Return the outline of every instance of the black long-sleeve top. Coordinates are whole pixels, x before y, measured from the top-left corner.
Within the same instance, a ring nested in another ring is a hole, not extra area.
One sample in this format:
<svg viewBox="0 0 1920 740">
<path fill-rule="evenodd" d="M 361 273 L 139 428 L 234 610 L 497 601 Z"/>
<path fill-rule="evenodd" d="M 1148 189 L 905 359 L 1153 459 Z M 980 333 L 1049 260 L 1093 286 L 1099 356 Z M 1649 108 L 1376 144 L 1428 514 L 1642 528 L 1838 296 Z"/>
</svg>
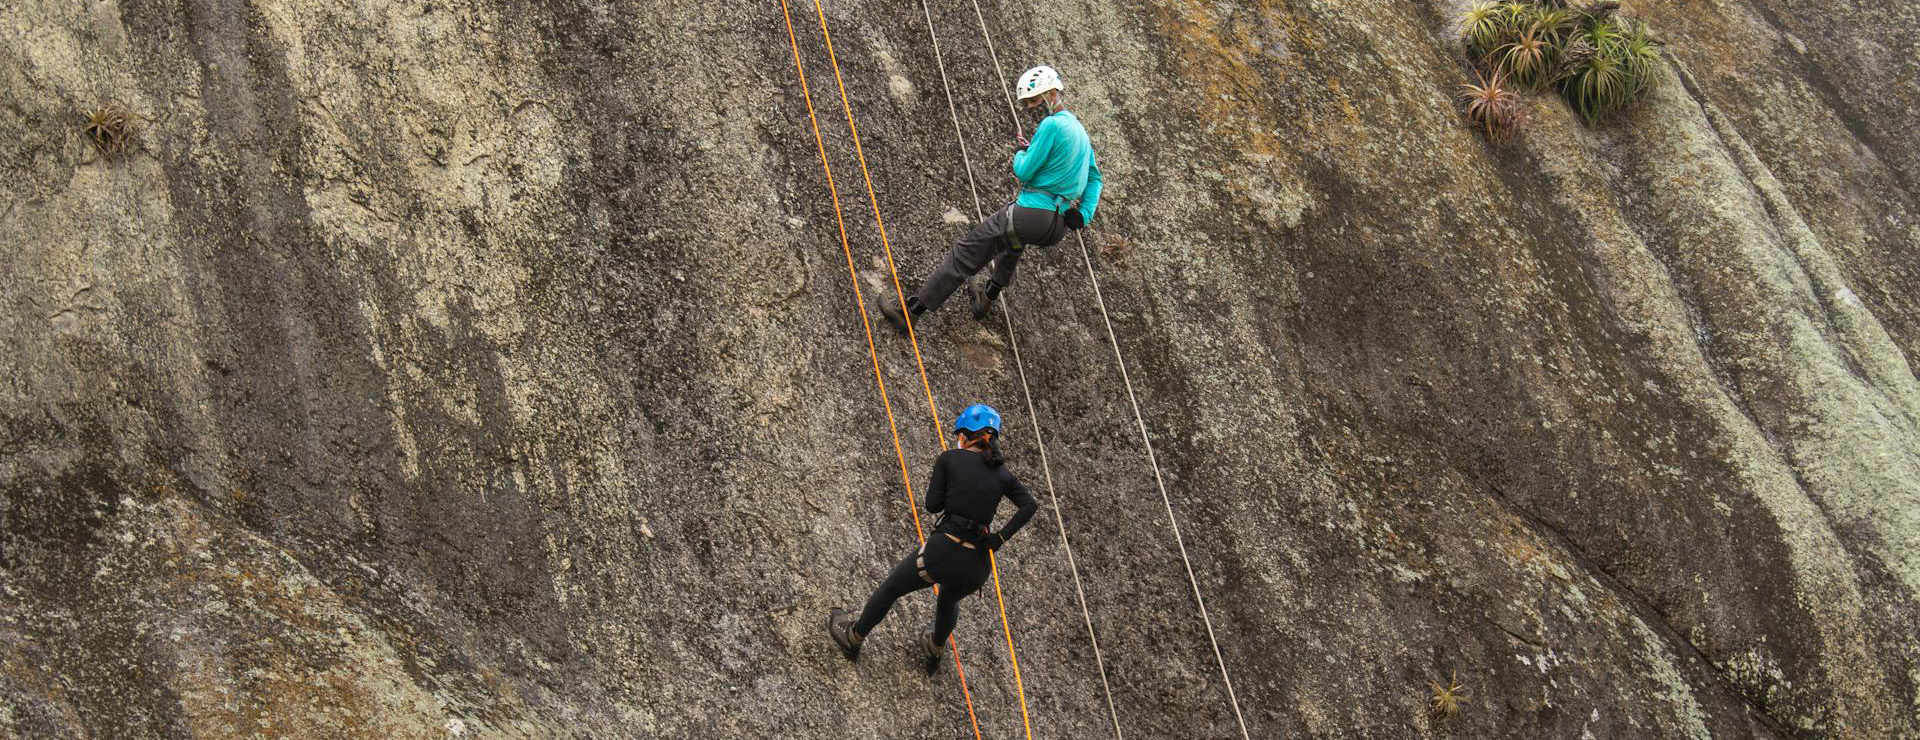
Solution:
<svg viewBox="0 0 1920 740">
<path fill-rule="evenodd" d="M 1037 511 L 1037 501 L 1011 472 L 1003 466 L 990 466 L 980 453 L 964 449 L 951 449 L 936 458 L 926 497 L 926 510 L 932 513 L 946 512 L 985 524 L 991 522 L 1002 498 L 1010 499 L 1019 509 L 998 532 L 1003 541 L 1011 538 Z"/>
</svg>

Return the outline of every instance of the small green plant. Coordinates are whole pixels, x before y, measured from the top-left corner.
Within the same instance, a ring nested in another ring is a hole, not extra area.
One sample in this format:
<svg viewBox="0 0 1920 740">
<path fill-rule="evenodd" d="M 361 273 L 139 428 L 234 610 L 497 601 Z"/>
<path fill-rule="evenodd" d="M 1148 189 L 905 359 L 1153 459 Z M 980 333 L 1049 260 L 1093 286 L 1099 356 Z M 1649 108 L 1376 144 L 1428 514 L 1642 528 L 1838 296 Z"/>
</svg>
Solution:
<svg viewBox="0 0 1920 740">
<path fill-rule="evenodd" d="M 1516 83 L 1530 87 L 1537 87 L 1547 82 L 1557 66 L 1560 53 L 1577 24 L 1575 15 L 1563 7 L 1516 0 L 1474 6 L 1463 19 L 1463 31 L 1469 50 L 1480 64 L 1504 73 Z"/>
<path fill-rule="evenodd" d="M 1643 24 L 1603 17 L 1588 26 L 1576 43 L 1581 47 L 1577 56 L 1571 47 L 1565 55 L 1558 81 L 1559 89 L 1582 120 L 1591 125 L 1626 106 L 1651 86 L 1658 69 L 1658 53 L 1654 42 Z"/>
<path fill-rule="evenodd" d="M 1483 60 L 1498 54 L 1501 49 L 1513 41 L 1535 21 L 1536 9 L 1531 3 L 1518 0 L 1503 0 L 1499 2 L 1482 2 L 1470 7 L 1463 19 L 1463 34 L 1473 55 Z"/>
<path fill-rule="evenodd" d="M 1540 5 L 1535 7 L 1532 17 L 1532 27 L 1544 36 L 1552 47 L 1556 49 L 1562 48 L 1570 35 L 1577 27 L 1576 19 L 1572 13 L 1563 7 L 1551 7 Z"/>
<path fill-rule="evenodd" d="M 1628 91 L 1627 72 L 1613 56 L 1601 53 L 1577 68 L 1562 81 L 1561 90 L 1580 117 L 1590 125 L 1596 123 L 1600 117 L 1617 109 L 1624 104 Z"/>
<path fill-rule="evenodd" d="M 1631 25 L 1621 44 L 1620 52 L 1629 73 L 1642 91 L 1652 86 L 1659 67 L 1658 41 L 1653 38 L 1645 23 L 1634 21 Z"/>
<path fill-rule="evenodd" d="M 1457 682 L 1457 674 L 1452 674 L 1447 684 L 1443 685 L 1436 681 L 1430 681 L 1432 696 L 1429 702 L 1429 710 L 1437 719 L 1450 719 L 1459 712 L 1460 704 L 1466 702 L 1467 698 L 1463 691 L 1463 686 Z"/>
<path fill-rule="evenodd" d="M 1490 142 L 1498 145 L 1510 140 L 1524 124 L 1528 114 L 1516 93 L 1508 87 L 1505 75 L 1496 71 L 1490 76 L 1475 70 L 1479 84 L 1467 83 L 1460 86 L 1459 98 L 1464 103 L 1467 119 L 1484 130 Z"/>
<path fill-rule="evenodd" d="M 1534 87 L 1544 78 L 1551 67 L 1551 58 L 1557 55 L 1548 37 L 1541 27 L 1535 25 L 1525 29 L 1511 41 L 1500 48 L 1494 56 L 1495 68 L 1519 85 Z"/>
<path fill-rule="evenodd" d="M 138 128 L 138 117 L 116 103 L 109 103 L 104 106 L 86 113 L 83 128 L 83 134 L 98 153 L 110 161 L 125 154 Z"/>
<path fill-rule="evenodd" d="M 1477 55 L 1482 55 L 1496 48 L 1501 44 L 1506 28 L 1507 3 L 1482 0 L 1473 4 L 1462 17 L 1462 33 L 1471 51 Z"/>
</svg>

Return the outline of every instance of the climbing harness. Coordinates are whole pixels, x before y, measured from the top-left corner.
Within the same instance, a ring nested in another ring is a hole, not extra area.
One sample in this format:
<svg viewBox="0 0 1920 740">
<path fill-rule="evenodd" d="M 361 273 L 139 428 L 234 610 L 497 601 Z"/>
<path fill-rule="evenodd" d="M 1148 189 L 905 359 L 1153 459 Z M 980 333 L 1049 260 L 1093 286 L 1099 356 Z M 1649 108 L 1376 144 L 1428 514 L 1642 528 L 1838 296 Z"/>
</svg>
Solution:
<svg viewBox="0 0 1920 740">
<path fill-rule="evenodd" d="M 926 545 L 924 541 L 915 557 L 915 566 L 917 575 L 925 582 L 931 584 L 936 584 L 936 579 L 931 575 L 926 562 Z"/>
<path fill-rule="evenodd" d="M 1080 201 L 1076 199 L 1069 199 L 1064 196 L 1036 188 L 1022 187 L 1020 194 L 1034 193 L 1047 196 L 1053 199 L 1053 207 L 1056 212 L 1063 212 L 1068 208 L 1078 208 Z"/>
<path fill-rule="evenodd" d="M 961 515 L 948 512 L 943 514 L 934 527 L 934 531 L 956 537 L 966 546 L 970 548 L 977 546 L 990 532 L 988 524 L 970 519 Z"/>
<path fill-rule="evenodd" d="M 1005 226 L 1001 235 L 1010 250 L 1023 250 L 1025 245 L 1020 239 L 1014 217 L 1015 209 L 1017 204 L 1009 204 L 1004 211 L 1002 216 Z"/>
</svg>

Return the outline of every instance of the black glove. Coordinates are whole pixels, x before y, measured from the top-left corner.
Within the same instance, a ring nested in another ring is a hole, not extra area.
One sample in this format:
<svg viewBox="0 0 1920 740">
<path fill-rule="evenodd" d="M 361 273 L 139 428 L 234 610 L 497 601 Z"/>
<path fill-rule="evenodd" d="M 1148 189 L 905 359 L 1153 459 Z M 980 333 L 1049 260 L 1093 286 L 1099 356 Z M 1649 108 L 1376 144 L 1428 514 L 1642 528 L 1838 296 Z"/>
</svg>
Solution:
<svg viewBox="0 0 1920 740">
<path fill-rule="evenodd" d="M 1069 229 L 1076 230 L 1084 228 L 1085 224 L 1084 217 L 1077 207 L 1068 210 L 1064 215 L 1064 220 L 1065 224 Z"/>
<path fill-rule="evenodd" d="M 990 533 L 981 537 L 980 544 L 985 547 L 990 551 L 995 551 L 1005 544 L 1005 540 L 999 533 Z"/>
</svg>

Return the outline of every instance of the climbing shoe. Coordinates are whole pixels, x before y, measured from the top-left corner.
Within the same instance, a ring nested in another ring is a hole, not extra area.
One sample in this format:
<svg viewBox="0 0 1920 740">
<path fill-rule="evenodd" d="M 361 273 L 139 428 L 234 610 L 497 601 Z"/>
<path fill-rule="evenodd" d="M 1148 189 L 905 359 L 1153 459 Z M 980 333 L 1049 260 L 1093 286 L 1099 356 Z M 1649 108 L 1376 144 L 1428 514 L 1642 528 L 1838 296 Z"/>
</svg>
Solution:
<svg viewBox="0 0 1920 740">
<path fill-rule="evenodd" d="M 909 328 L 907 319 L 900 306 L 900 300 L 889 300 L 884 297 L 880 299 L 878 308 L 883 317 L 893 324 L 902 337 L 908 335 Z M 917 317 L 924 313 L 925 309 L 921 306 L 915 297 L 909 296 L 905 301 L 912 316 Z"/>
<path fill-rule="evenodd" d="M 989 280 L 969 284 L 969 290 L 972 318 L 981 319 L 986 316 L 999 291 L 998 286 Z"/>
<path fill-rule="evenodd" d="M 943 654 L 940 644 L 933 639 L 933 633 L 929 631 L 923 635 L 920 641 L 920 647 L 923 654 L 923 668 L 928 675 L 932 675 L 938 672 Z"/>
<path fill-rule="evenodd" d="M 838 607 L 831 609 L 827 622 L 827 630 L 832 638 L 848 661 L 857 661 L 864 639 L 853 629 L 854 621 L 852 615 Z"/>
</svg>

